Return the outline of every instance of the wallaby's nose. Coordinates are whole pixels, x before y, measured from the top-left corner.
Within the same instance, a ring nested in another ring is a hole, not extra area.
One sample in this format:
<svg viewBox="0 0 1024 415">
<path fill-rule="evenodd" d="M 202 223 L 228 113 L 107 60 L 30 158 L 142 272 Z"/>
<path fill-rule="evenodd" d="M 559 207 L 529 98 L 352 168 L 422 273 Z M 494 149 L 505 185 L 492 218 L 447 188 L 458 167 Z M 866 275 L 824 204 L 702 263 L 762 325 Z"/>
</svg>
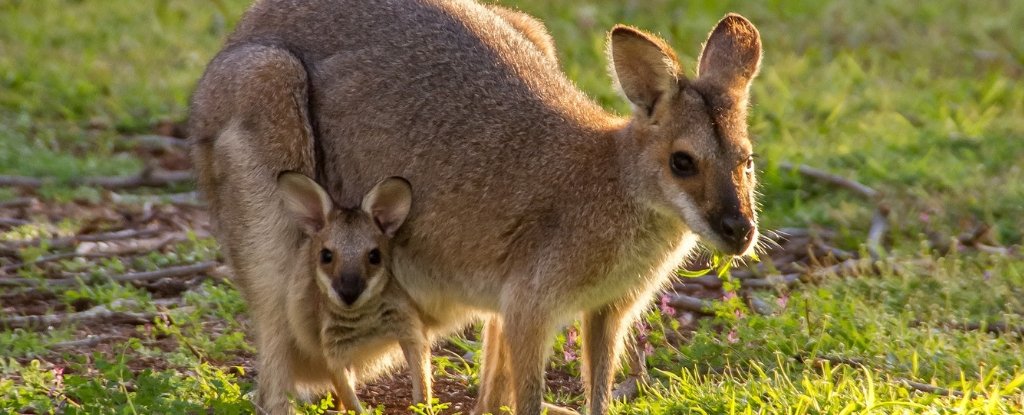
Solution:
<svg viewBox="0 0 1024 415">
<path fill-rule="evenodd" d="M 721 220 L 721 235 L 734 251 L 733 254 L 739 254 L 745 251 L 749 245 L 755 232 L 755 226 L 749 219 L 739 216 L 730 216 Z"/>
<path fill-rule="evenodd" d="M 345 304 L 351 306 L 359 297 L 365 288 L 365 283 L 359 275 L 344 275 L 332 282 L 333 287 Z"/>
</svg>

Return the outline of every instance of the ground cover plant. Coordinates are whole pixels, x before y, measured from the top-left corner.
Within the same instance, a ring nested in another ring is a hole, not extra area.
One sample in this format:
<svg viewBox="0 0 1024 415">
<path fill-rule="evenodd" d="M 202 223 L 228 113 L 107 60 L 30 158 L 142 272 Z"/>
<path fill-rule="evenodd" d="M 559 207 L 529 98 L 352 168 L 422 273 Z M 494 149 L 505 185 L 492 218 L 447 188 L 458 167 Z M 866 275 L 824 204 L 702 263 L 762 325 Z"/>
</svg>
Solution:
<svg viewBox="0 0 1024 415">
<path fill-rule="evenodd" d="M 1017 28 L 1024 19 L 1024 2 L 956 2 L 725 1 L 714 4 L 665 0 L 572 2 L 522 1 L 505 3 L 543 19 L 556 40 L 561 67 L 585 91 L 608 108 L 628 112 L 605 71 L 604 34 L 614 23 L 627 23 L 660 34 L 673 45 L 691 76 L 705 32 L 727 11 L 739 12 L 759 26 L 765 47 L 763 70 L 754 84 L 751 120 L 761 182 L 761 225 L 768 237 L 757 261 L 716 265 L 709 254 L 691 261 L 634 328 L 637 347 L 619 377 L 622 399 L 613 413 L 673 414 L 1024 413 L 1024 172 L 1024 41 Z M 109 3 L 68 0 L 0 1 L 0 413 L 250 413 L 254 355 L 245 308 L 223 264 L 201 203 L 192 192 L 183 124 L 190 90 L 248 3 L 242 0 L 191 0 Z M 360 388 L 363 401 L 383 413 L 468 413 L 475 398 L 479 361 L 478 331 L 473 327 L 434 349 L 436 406 L 410 408 L 408 378 L 400 373 Z M 548 373 L 548 400 L 573 407 L 582 404 L 577 329 L 569 326 L 554 341 Z M 327 396 L 323 401 L 295 403 L 303 413 L 325 413 L 332 405 Z"/>
</svg>

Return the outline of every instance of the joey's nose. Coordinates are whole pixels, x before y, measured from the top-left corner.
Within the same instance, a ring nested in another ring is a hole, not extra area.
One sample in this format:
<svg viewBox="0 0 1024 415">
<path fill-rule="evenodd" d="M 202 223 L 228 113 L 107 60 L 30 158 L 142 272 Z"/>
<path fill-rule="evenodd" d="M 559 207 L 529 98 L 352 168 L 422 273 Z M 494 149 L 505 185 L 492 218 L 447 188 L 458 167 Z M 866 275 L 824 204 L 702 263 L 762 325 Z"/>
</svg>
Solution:
<svg viewBox="0 0 1024 415">
<path fill-rule="evenodd" d="M 343 276 L 337 279 L 332 283 L 333 287 L 345 304 L 351 306 L 359 297 L 365 288 L 365 284 L 363 280 L 360 276 L 357 275 L 353 276 Z"/>
<path fill-rule="evenodd" d="M 744 252 L 748 247 L 752 239 L 755 232 L 755 225 L 747 218 L 734 216 L 722 219 L 720 233 L 723 238 L 733 251 L 732 254 L 739 254 Z"/>
</svg>

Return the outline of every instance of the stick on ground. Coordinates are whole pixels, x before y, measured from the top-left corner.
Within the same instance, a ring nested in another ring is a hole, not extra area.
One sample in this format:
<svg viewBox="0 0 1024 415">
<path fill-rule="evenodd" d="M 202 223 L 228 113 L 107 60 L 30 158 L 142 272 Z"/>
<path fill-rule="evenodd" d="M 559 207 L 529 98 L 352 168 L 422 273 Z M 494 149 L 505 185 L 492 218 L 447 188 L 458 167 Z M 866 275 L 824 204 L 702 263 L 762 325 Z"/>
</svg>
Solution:
<svg viewBox="0 0 1024 415">
<path fill-rule="evenodd" d="M 143 187 L 160 187 L 192 181 L 192 173 L 188 171 L 166 171 L 145 169 L 138 174 L 130 176 L 95 177 L 76 178 L 63 182 L 71 186 L 91 186 L 109 189 L 123 189 Z M 0 175 L 0 186 L 9 187 L 32 188 L 38 188 L 48 184 L 60 183 L 52 178 L 42 178 L 19 176 Z"/>
<path fill-rule="evenodd" d="M 7 317 L 0 319 L 0 326 L 12 328 L 38 327 L 42 328 L 74 323 L 85 324 L 91 323 L 122 324 L 145 324 L 153 321 L 157 314 L 145 312 L 126 312 L 109 310 L 106 306 L 100 305 L 84 311 L 64 314 L 54 314 Z"/>
</svg>

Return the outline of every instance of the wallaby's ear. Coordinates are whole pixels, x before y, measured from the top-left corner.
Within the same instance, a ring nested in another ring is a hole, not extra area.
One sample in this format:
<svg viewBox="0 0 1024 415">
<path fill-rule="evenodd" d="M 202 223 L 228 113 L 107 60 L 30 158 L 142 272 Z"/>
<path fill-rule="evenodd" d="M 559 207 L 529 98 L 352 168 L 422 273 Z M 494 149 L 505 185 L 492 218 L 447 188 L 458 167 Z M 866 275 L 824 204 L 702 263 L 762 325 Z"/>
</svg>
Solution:
<svg viewBox="0 0 1024 415">
<path fill-rule="evenodd" d="M 410 210 L 412 202 L 412 194 L 411 185 L 406 179 L 396 176 L 385 178 L 377 184 L 363 197 L 361 209 L 371 216 L 384 234 L 390 237 L 394 235 L 405 220 Z"/>
<path fill-rule="evenodd" d="M 277 182 L 284 205 L 307 234 L 312 235 L 323 229 L 326 224 L 328 215 L 333 206 L 331 199 L 321 186 L 308 177 L 302 174 L 288 171 L 279 174 Z"/>
<path fill-rule="evenodd" d="M 759 70 L 762 53 L 760 34 L 752 23 L 740 15 L 730 13 L 721 20 L 709 35 L 699 59 L 698 79 L 728 91 L 746 93 L 752 80 Z"/>
<path fill-rule="evenodd" d="M 677 57 L 672 49 L 661 39 L 634 28 L 617 24 L 610 32 L 608 58 L 611 64 L 612 75 L 625 97 L 648 116 L 652 115 L 656 104 L 667 101 L 678 89 L 678 79 L 681 75 Z"/>
</svg>

